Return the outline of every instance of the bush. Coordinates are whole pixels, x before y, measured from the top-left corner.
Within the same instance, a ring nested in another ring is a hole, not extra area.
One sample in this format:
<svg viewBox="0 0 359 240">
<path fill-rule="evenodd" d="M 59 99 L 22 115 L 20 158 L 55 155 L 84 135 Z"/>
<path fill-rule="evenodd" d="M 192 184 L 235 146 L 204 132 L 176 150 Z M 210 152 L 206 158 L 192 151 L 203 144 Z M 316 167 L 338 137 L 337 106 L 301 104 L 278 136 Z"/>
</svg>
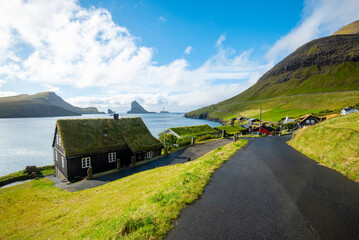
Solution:
<svg viewBox="0 0 359 240">
<path fill-rule="evenodd" d="M 165 134 L 165 137 L 166 145 L 169 151 L 170 150 L 174 148 L 177 141 L 177 137 L 171 134 Z M 164 134 L 161 134 L 158 139 L 162 144 L 164 141 Z"/>
<path fill-rule="evenodd" d="M 33 171 L 34 172 L 38 175 L 42 174 L 41 173 L 39 169 L 35 166 L 26 166 L 25 170 L 23 171 L 29 175 L 32 175 Z"/>
<path fill-rule="evenodd" d="M 209 139 L 213 139 L 214 137 L 212 135 L 208 134 L 200 136 L 197 138 L 197 141 L 204 141 Z"/>
<path fill-rule="evenodd" d="M 177 144 L 181 147 L 189 145 L 193 142 L 192 141 L 193 136 L 189 135 L 185 135 L 182 137 L 177 139 Z"/>
</svg>

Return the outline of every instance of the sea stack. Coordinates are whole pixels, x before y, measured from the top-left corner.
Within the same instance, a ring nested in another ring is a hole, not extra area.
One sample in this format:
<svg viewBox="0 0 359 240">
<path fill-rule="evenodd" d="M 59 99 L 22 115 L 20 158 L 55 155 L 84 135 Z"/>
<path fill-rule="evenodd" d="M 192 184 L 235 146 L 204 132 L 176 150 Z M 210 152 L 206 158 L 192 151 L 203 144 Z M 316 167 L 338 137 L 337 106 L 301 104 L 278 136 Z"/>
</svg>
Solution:
<svg viewBox="0 0 359 240">
<path fill-rule="evenodd" d="M 133 114 L 144 113 L 155 113 L 153 112 L 149 112 L 146 110 L 135 100 L 135 102 L 134 100 L 131 104 L 131 110 L 126 112 L 129 114 Z"/>
</svg>

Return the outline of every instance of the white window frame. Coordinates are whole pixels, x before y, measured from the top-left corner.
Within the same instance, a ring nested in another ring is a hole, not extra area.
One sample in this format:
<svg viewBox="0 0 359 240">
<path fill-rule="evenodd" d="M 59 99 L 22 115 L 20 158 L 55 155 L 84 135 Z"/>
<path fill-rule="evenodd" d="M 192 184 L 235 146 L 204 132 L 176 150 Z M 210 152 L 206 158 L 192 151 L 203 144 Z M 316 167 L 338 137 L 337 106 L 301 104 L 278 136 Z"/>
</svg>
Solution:
<svg viewBox="0 0 359 240">
<path fill-rule="evenodd" d="M 82 167 L 83 168 L 87 168 L 91 166 L 91 157 L 86 157 L 81 159 Z"/>
<path fill-rule="evenodd" d="M 65 168 L 65 163 L 64 165 L 65 159 L 63 155 L 62 158 L 62 168 Z"/>
<path fill-rule="evenodd" d="M 108 153 L 108 161 L 109 163 L 116 162 L 116 152 L 110 152 L 112 153 Z"/>
<path fill-rule="evenodd" d="M 152 158 L 153 156 L 153 152 L 151 151 L 149 152 L 147 152 L 147 158 Z"/>
<path fill-rule="evenodd" d="M 309 125 L 310 121 L 309 118 L 308 120 L 307 118 L 306 123 L 308 123 Z"/>
<path fill-rule="evenodd" d="M 312 119 L 311 122 L 311 124 L 314 124 L 315 122 L 316 121 Z"/>
</svg>

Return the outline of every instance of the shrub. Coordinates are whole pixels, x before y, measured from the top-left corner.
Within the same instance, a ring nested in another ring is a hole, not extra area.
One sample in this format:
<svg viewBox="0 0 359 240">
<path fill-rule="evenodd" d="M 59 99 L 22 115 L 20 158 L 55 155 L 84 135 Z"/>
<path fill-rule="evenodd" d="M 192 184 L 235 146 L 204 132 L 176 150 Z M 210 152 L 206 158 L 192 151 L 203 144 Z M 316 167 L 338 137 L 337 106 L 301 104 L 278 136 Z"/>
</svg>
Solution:
<svg viewBox="0 0 359 240">
<path fill-rule="evenodd" d="M 175 146 L 177 141 L 177 137 L 171 134 L 165 134 L 165 137 L 166 145 L 168 149 L 169 150 L 173 149 Z M 161 134 L 158 139 L 159 139 L 159 140 L 162 144 L 164 140 L 164 134 Z"/>
<path fill-rule="evenodd" d="M 29 175 L 30 175 L 34 172 L 37 174 L 41 174 L 40 170 L 35 166 L 26 166 L 25 170 L 23 171 L 26 173 Z"/>
<path fill-rule="evenodd" d="M 186 146 L 191 144 L 193 136 L 189 135 L 185 135 L 182 137 L 177 139 L 177 144 L 181 147 Z"/>
</svg>

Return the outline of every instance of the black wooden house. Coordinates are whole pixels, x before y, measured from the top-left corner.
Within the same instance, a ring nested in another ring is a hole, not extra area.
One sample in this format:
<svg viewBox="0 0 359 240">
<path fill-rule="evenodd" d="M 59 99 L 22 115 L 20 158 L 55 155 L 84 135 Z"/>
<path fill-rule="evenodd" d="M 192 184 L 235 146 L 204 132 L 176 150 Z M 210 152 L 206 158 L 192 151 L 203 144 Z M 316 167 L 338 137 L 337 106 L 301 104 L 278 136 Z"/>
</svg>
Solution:
<svg viewBox="0 0 359 240">
<path fill-rule="evenodd" d="M 316 124 L 322 121 L 323 119 L 320 117 L 313 114 L 308 114 L 300 118 L 298 124 L 297 122 L 298 126 L 298 127 L 302 127 Z"/>
<path fill-rule="evenodd" d="M 140 161 L 152 158 L 161 154 L 163 145 L 156 139 L 151 134 L 144 123 L 141 118 L 122 118 L 118 119 L 116 115 L 116 119 L 66 119 L 57 121 L 56 126 L 53 143 L 53 149 L 55 169 L 56 176 L 69 181 L 74 181 L 79 180 L 87 176 L 89 167 L 91 167 L 93 175 L 95 174 L 110 170 L 123 168 Z"/>
</svg>

